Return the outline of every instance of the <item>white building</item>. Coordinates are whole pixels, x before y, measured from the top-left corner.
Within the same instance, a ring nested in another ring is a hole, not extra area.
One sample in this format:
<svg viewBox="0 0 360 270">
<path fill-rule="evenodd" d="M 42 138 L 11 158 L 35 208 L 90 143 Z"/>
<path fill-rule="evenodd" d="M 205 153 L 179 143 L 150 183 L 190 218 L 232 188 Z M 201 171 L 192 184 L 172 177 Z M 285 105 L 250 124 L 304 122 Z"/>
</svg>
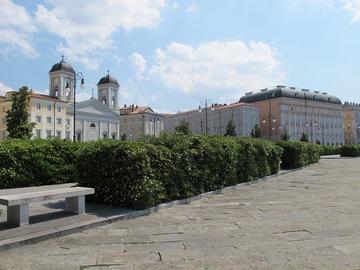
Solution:
<svg viewBox="0 0 360 270">
<path fill-rule="evenodd" d="M 252 130 L 259 122 L 259 116 L 260 112 L 258 107 L 252 104 L 238 103 L 228 105 L 214 104 L 207 108 L 200 109 L 182 112 L 166 116 L 164 119 L 164 130 L 170 133 L 174 133 L 177 126 L 183 121 L 189 123 L 191 134 L 225 135 L 227 126 L 231 120 L 235 127 L 235 134 L 241 136 L 250 136 Z"/>
<path fill-rule="evenodd" d="M 118 108 L 118 100 L 119 82 L 109 74 L 100 79 L 97 85 L 98 89 L 98 100 L 94 98 L 85 101 L 79 102 L 75 104 L 75 139 L 78 141 L 91 141 L 105 138 L 116 139 L 120 139 L 120 122 Z M 65 133 L 61 138 L 74 139 L 74 92 L 75 72 L 72 66 L 63 60 L 53 66 L 49 73 L 49 96 L 63 102 L 67 102 L 66 109 L 66 114 Z"/>
</svg>

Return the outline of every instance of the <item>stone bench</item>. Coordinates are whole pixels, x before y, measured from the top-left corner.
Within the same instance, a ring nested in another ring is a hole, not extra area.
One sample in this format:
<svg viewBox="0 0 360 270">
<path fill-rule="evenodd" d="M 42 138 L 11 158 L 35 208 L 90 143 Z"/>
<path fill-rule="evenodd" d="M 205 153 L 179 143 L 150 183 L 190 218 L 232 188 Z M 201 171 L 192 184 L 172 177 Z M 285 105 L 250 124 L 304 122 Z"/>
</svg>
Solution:
<svg viewBox="0 0 360 270">
<path fill-rule="evenodd" d="M 14 194 L 4 195 L 5 194 L 0 195 L 0 204 L 7 206 L 7 222 L 13 225 L 20 226 L 29 225 L 29 204 L 34 202 L 38 202 L 52 200 L 61 199 L 65 198 L 67 210 L 73 213 L 80 214 L 85 214 L 85 195 L 95 194 L 95 190 L 93 188 L 75 187 L 67 187 L 69 188 L 64 188 L 41 190 L 32 189 L 33 191 L 25 193 Z"/>
</svg>

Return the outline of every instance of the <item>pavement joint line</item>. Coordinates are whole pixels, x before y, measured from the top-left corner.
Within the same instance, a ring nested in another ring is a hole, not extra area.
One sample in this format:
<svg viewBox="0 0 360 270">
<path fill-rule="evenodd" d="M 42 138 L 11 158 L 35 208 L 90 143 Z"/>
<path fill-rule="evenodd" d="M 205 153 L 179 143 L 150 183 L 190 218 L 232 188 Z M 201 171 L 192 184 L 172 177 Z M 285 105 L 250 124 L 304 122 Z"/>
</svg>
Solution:
<svg viewBox="0 0 360 270">
<path fill-rule="evenodd" d="M 283 175 L 302 170 L 306 168 L 318 164 L 316 163 L 299 168 L 288 170 L 279 171 L 277 174 L 266 176 L 252 181 L 241 183 L 231 186 L 197 195 L 192 197 L 160 204 L 144 210 L 139 210 L 129 213 L 117 215 L 105 218 L 99 218 L 65 226 L 59 228 L 55 228 L 44 231 L 38 232 L 28 235 L 15 237 L 10 239 L 0 240 L 0 251 L 36 243 L 53 238 L 77 233 L 82 231 L 112 223 L 118 221 L 136 218 L 158 212 L 161 210 L 168 209 L 177 206 L 189 204 L 192 202 L 222 194 L 224 192 L 230 190 L 235 190 L 245 186 L 256 184 L 278 176 Z"/>
</svg>

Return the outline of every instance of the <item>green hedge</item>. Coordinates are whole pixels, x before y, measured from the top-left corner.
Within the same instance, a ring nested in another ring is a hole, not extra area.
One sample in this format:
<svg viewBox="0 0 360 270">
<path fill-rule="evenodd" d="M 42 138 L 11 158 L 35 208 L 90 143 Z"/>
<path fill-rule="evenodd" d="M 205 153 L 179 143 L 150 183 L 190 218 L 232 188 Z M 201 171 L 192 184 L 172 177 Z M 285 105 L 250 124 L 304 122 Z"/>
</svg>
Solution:
<svg viewBox="0 0 360 270">
<path fill-rule="evenodd" d="M 307 143 L 303 142 L 285 141 L 281 141 L 276 144 L 283 148 L 283 153 L 281 159 L 282 160 L 281 167 L 283 169 L 291 169 L 300 168 L 304 166 L 318 162 L 320 158 L 320 146 L 315 144 Z"/>
<path fill-rule="evenodd" d="M 83 144 L 72 143 L 68 141 L 55 140 L 9 140 L 0 144 L 0 189 L 32 186 L 65 183 L 74 181 L 74 160 Z"/>
<path fill-rule="evenodd" d="M 359 145 L 351 144 L 346 144 L 348 145 L 343 145 L 340 149 L 340 155 L 343 157 L 359 157 L 360 155 L 360 147 Z"/>
<path fill-rule="evenodd" d="M 330 155 L 339 155 L 340 153 L 340 147 L 336 146 L 322 145 L 321 146 L 321 156 Z"/>
<path fill-rule="evenodd" d="M 239 183 L 246 182 L 277 173 L 281 162 L 284 169 L 295 168 L 319 161 L 319 146 L 305 143 L 289 142 L 281 142 L 277 144 L 266 140 L 248 138 L 209 136 L 164 135 L 158 138 L 146 138 L 138 142 L 127 142 L 104 140 L 88 143 L 75 143 L 60 140 L 8 141 L 0 145 L 0 189 L 17 187 L 74 182 L 78 182 L 83 186 L 95 187 L 97 193 L 89 199 L 102 204 L 143 209 L 166 201 L 185 198 Z"/>
</svg>

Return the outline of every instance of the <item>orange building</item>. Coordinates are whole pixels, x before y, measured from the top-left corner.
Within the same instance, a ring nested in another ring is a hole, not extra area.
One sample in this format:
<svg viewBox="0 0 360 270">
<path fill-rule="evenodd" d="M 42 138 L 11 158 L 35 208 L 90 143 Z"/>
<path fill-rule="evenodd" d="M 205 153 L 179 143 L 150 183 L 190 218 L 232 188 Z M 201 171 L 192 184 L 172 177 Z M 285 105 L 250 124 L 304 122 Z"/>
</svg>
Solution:
<svg viewBox="0 0 360 270">
<path fill-rule="evenodd" d="M 342 103 L 339 98 L 329 95 L 325 92 L 313 91 L 306 89 L 299 89 L 294 87 L 278 86 L 274 88 L 264 89 L 256 93 L 248 93 L 239 100 L 242 102 L 255 104 L 260 107 L 260 125 L 263 136 L 275 140 L 279 140 L 282 134 L 287 133 L 291 140 L 300 140 L 304 133 L 312 143 L 316 143 L 330 145 L 340 145 L 344 144 Z"/>
</svg>

